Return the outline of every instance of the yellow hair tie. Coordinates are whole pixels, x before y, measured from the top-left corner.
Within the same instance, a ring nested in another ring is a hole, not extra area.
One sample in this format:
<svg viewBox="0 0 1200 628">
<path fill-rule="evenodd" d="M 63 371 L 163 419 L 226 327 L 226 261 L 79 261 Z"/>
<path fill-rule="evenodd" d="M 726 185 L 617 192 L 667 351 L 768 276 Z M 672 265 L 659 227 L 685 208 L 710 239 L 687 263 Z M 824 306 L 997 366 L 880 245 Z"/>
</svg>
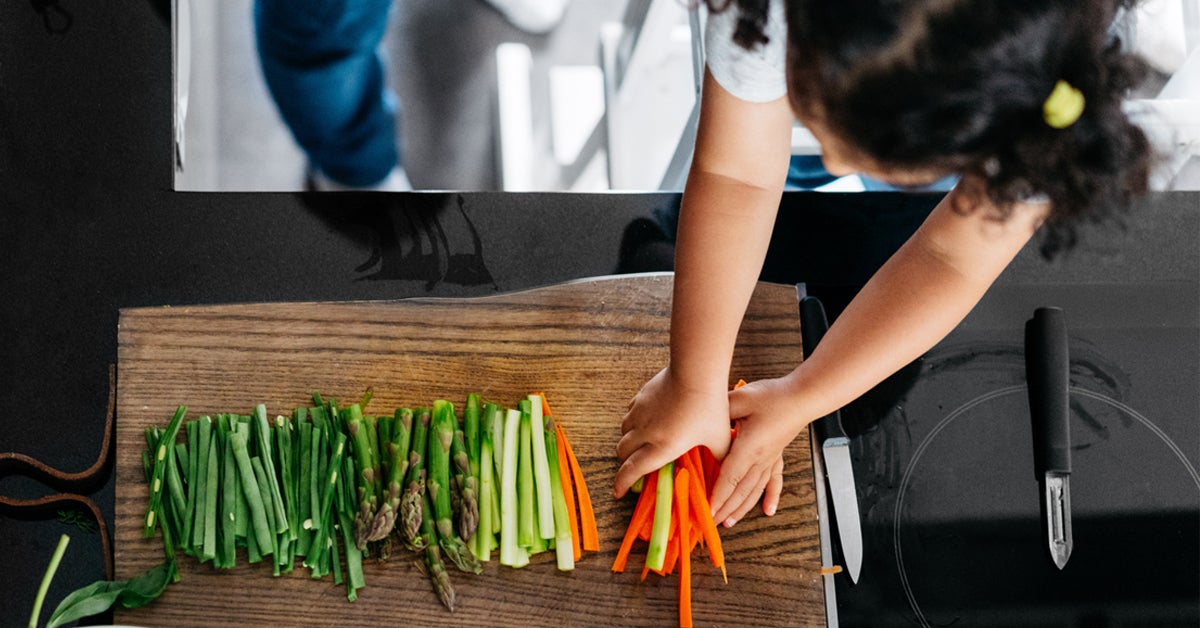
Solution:
<svg viewBox="0 0 1200 628">
<path fill-rule="evenodd" d="M 1046 123 L 1053 128 L 1060 129 L 1069 127 L 1079 119 L 1084 109 L 1085 99 L 1081 92 L 1064 80 L 1058 80 L 1052 92 L 1045 101 L 1043 105 L 1043 117 Z"/>
</svg>

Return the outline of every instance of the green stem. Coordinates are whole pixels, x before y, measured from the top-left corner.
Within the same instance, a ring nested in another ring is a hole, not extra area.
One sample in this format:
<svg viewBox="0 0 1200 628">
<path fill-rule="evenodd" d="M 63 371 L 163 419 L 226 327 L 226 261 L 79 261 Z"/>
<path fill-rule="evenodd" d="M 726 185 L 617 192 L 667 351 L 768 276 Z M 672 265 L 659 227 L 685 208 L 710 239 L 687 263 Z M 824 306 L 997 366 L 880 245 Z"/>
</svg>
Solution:
<svg viewBox="0 0 1200 628">
<path fill-rule="evenodd" d="M 28 624 L 29 628 L 37 628 L 38 621 L 43 604 L 51 582 L 57 570 L 70 539 L 66 534 L 62 535 L 52 556 L 49 564 L 44 574 L 35 599 L 31 616 Z"/>
</svg>

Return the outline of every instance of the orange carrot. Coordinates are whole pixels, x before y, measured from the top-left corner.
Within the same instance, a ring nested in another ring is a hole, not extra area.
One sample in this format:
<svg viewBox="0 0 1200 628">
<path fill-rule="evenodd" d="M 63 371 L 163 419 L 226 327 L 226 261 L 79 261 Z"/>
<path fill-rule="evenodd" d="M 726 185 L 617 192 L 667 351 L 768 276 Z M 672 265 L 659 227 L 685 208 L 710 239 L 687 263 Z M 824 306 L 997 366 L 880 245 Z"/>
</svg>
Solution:
<svg viewBox="0 0 1200 628">
<path fill-rule="evenodd" d="M 555 425 L 561 443 L 566 451 L 574 481 L 574 485 L 578 495 L 582 544 L 582 549 L 588 551 L 599 551 L 598 530 L 592 504 L 581 469 L 565 432 L 560 425 Z"/>
<path fill-rule="evenodd" d="M 651 570 L 660 575 L 668 575 L 672 573 L 679 556 L 680 550 L 679 540 L 677 535 L 678 523 L 673 512 L 672 514 L 668 535 L 668 541 L 662 570 Z"/>
<path fill-rule="evenodd" d="M 627 562 L 628 557 L 633 545 L 644 522 L 652 520 L 654 508 L 655 491 L 643 490 L 637 502 L 629 525 L 612 567 L 613 572 L 623 572 Z M 657 470 L 647 476 L 647 482 L 656 482 Z"/>
<path fill-rule="evenodd" d="M 664 565 L 662 571 L 656 571 L 657 574 L 664 576 L 672 574 L 681 554 L 681 549 L 679 539 L 676 531 L 672 531 L 672 535 L 668 541 L 666 553 L 664 559 Z"/>
<path fill-rule="evenodd" d="M 679 521 L 678 537 L 679 545 L 683 548 L 680 553 L 679 616 L 681 628 L 692 628 L 691 594 L 690 587 L 691 583 L 690 554 L 692 543 L 690 528 L 690 518 L 689 497 L 690 487 L 696 483 L 687 467 L 679 471 L 674 480 L 674 493 L 676 514 Z"/>
<path fill-rule="evenodd" d="M 700 525 L 702 534 L 709 552 L 713 566 L 721 569 L 725 582 L 727 582 L 727 575 L 724 561 L 724 557 L 718 529 L 712 517 L 711 508 L 699 482 L 693 479 L 689 485 L 690 493 L 690 503 L 694 518 Z"/>
</svg>

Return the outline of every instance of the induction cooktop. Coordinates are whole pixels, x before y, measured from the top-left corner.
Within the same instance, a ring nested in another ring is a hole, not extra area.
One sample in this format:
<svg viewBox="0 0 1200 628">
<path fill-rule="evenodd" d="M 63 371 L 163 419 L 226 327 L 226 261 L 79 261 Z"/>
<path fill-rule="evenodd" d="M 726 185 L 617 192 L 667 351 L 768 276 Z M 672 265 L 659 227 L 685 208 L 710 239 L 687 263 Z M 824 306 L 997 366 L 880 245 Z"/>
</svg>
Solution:
<svg viewBox="0 0 1200 628">
<path fill-rule="evenodd" d="M 1200 308 L 1192 297 L 1194 285 L 1011 285 L 994 287 L 961 325 L 930 352 L 842 410 L 843 424 L 852 438 L 851 450 L 863 529 L 865 559 L 858 584 L 835 574 L 836 614 L 840 626 L 1200 626 L 1200 388 Z M 1071 503 L 1075 545 L 1068 563 L 1059 571 L 1048 553 L 1041 514 L 1024 365 L 1023 326 L 1039 306 L 1062 307 L 1066 315 L 1070 355 Z M 835 531 L 833 561 L 840 562 Z"/>
</svg>

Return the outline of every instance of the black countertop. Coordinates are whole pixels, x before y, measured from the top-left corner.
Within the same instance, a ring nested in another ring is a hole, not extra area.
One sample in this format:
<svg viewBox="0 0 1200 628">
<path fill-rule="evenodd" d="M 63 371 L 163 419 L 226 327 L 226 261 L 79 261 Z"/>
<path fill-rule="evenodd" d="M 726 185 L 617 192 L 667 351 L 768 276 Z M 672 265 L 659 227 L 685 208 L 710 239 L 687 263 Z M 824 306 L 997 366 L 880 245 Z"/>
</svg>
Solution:
<svg viewBox="0 0 1200 628">
<path fill-rule="evenodd" d="M 0 330 L 0 451 L 22 452 L 68 472 L 83 470 L 97 457 L 108 393 L 108 366 L 116 361 L 117 312 L 123 307 L 261 301 L 388 299 L 415 296 L 477 296 L 611 273 L 616 268 L 623 228 L 631 221 L 677 203 L 677 194 L 448 193 L 308 195 L 302 194 L 177 193 L 172 190 L 170 27 L 161 2 L 86 3 L 39 0 L 0 6 Z M 937 195 L 789 193 L 785 196 L 763 279 L 780 282 L 807 281 L 835 314 L 856 289 L 908 235 L 937 200 Z M 1124 229 L 1107 225 L 1086 230 L 1080 248 L 1061 259 L 1046 262 L 1031 243 L 1000 280 L 1008 284 L 1110 284 L 1153 282 L 1174 285 L 1193 311 L 1200 296 L 1200 194 L 1158 194 L 1136 203 Z M 0 606 L 0 625 L 24 624 L 44 567 L 60 534 L 70 533 L 73 540 L 46 602 L 51 608 L 66 592 L 103 576 L 99 540 L 52 514 L 33 517 L 0 513 L 0 580 L 7 602 Z M 0 471 L 0 495 L 30 499 L 52 492 L 47 486 Z M 108 518 L 112 515 L 113 483 L 107 471 L 89 493 Z M 59 27 L 64 13 L 72 17 L 64 32 L 49 32 L 44 15 Z"/>
</svg>

